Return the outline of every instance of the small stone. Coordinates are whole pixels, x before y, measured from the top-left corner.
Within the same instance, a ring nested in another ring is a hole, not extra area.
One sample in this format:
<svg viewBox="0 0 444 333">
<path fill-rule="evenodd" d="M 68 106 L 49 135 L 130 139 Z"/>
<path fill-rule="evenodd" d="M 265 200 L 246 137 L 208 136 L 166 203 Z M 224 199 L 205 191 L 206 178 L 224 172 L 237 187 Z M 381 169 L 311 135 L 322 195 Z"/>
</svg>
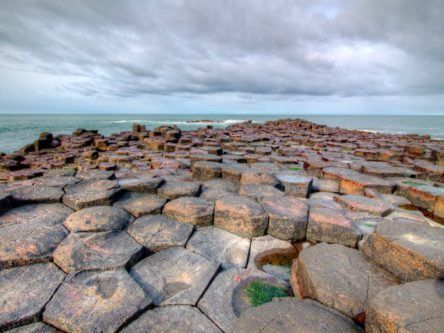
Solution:
<svg viewBox="0 0 444 333">
<path fill-rule="evenodd" d="M 193 164 L 192 169 L 193 175 L 193 179 L 204 181 L 209 180 L 215 178 L 220 178 L 222 174 L 221 167 L 222 163 L 212 162 L 202 161 L 198 161 Z"/>
<path fill-rule="evenodd" d="M 4 330 L 36 321 L 44 307 L 60 284 L 63 281 L 65 274 L 61 271 L 51 262 L 46 264 L 36 264 L 34 265 L 0 270 L 0 302 L 1 306 L 0 317 L 0 330 Z"/>
<path fill-rule="evenodd" d="M 262 198 L 272 196 L 282 196 L 285 194 L 274 186 L 266 185 L 258 184 L 260 185 L 253 184 L 249 184 L 247 185 L 242 185 L 239 190 L 239 195 L 249 197 L 253 199 L 259 200 Z"/>
<path fill-rule="evenodd" d="M 226 197 L 216 201 L 214 215 L 214 225 L 220 228 L 239 235 L 243 237 L 256 237 L 264 234 L 268 224 L 268 217 L 261 205 L 250 199 L 245 197 L 236 197 Z"/>
<path fill-rule="evenodd" d="M 67 273 L 82 270 L 95 270 L 93 269 L 105 270 L 123 267 L 128 264 L 133 262 L 141 256 L 142 246 L 136 242 L 124 231 L 109 231 L 111 232 L 88 233 L 72 233 L 59 245 L 54 253 L 54 262 Z"/>
<path fill-rule="evenodd" d="M 135 265 L 131 270 L 131 275 L 152 299 L 154 304 L 158 306 L 173 305 L 195 305 L 210 281 L 216 272 L 218 265 L 207 259 L 186 249 L 175 247 L 158 252 Z"/>
<path fill-rule="evenodd" d="M 21 204 L 40 203 L 53 203 L 60 202 L 64 192 L 61 188 L 53 187 L 42 185 L 37 185 L 31 186 L 22 187 L 11 192 L 13 199 L 17 202 Z"/>
<path fill-rule="evenodd" d="M 435 279 L 444 279 L 444 228 L 440 227 L 432 227 L 424 224 L 414 223 L 403 223 L 387 221 L 378 223 L 374 231 L 364 243 L 362 250 L 367 256 L 400 278 L 404 281 L 411 281 L 434 278 Z"/>
<path fill-rule="evenodd" d="M 131 218 L 131 215 L 121 208 L 106 206 L 97 206 L 83 209 L 72 214 L 65 220 L 64 224 L 66 228 L 72 232 L 86 231 L 93 232 L 117 230 L 121 230 L 127 225 Z"/>
<path fill-rule="evenodd" d="M 185 196 L 197 196 L 199 193 L 202 184 L 195 182 L 186 182 L 172 181 L 168 181 L 157 190 L 157 194 L 162 197 L 167 199 L 172 200 Z"/>
<path fill-rule="evenodd" d="M 257 170 L 258 169 L 250 169 L 250 170 L 242 172 L 240 179 L 240 184 L 244 185 L 249 184 L 254 184 L 259 185 L 257 184 L 276 186 L 279 182 L 273 174 L 269 172 Z"/>
<path fill-rule="evenodd" d="M 379 216 L 385 216 L 389 214 L 393 210 L 393 206 L 381 200 L 358 195 L 344 195 L 342 196 L 336 196 L 335 201 L 340 203 L 347 207 L 351 211 L 363 212 L 367 212 Z"/>
<path fill-rule="evenodd" d="M 321 242 L 336 243 L 355 248 L 362 235 L 354 227 L 353 222 L 340 211 L 321 207 L 314 207 L 310 210 L 306 238 L 309 240 Z"/>
<path fill-rule="evenodd" d="M 135 217 L 138 218 L 145 215 L 158 214 L 162 212 L 163 207 L 167 200 L 154 194 L 139 193 L 133 192 L 127 192 L 118 199 L 113 205 L 124 209 L 130 213 Z"/>
<path fill-rule="evenodd" d="M 296 332 L 343 333 L 357 333 L 362 331 L 352 320 L 329 308 L 317 302 L 310 300 L 297 301 L 291 298 L 283 298 L 283 299 L 264 304 L 264 305 L 246 310 L 234 326 L 231 332 L 242 333 L 257 333 Z"/>
<path fill-rule="evenodd" d="M 124 190 L 131 192 L 153 193 L 155 194 L 157 189 L 164 180 L 161 178 L 125 178 L 123 179 L 119 179 L 118 182 L 119 186 Z"/>
<path fill-rule="evenodd" d="M 443 315 L 444 303 L 444 281 L 440 280 L 424 280 L 399 285 L 388 288 L 378 294 L 369 300 L 366 309 L 366 332 L 373 333 L 385 332 L 426 333 L 438 333 L 442 332 L 444 321 Z"/>
<path fill-rule="evenodd" d="M 284 172 L 277 174 L 277 178 L 283 185 L 285 189 L 286 194 L 291 195 L 298 197 L 306 198 L 311 191 L 313 180 L 314 178 L 301 175 L 296 172 L 290 172 Z"/>
<path fill-rule="evenodd" d="M 183 247 L 187 241 L 193 230 L 193 226 L 191 224 L 183 223 L 173 220 L 163 215 L 152 215 L 150 216 L 146 216 L 138 219 L 133 222 L 128 229 L 128 234 L 134 238 L 139 243 L 152 252 L 157 252 L 172 247 Z"/>
<path fill-rule="evenodd" d="M 198 226 L 208 226 L 213 224 L 214 204 L 205 200 L 193 197 L 182 197 L 169 202 L 164 206 L 163 213 L 167 216 L 177 220 L 181 222 L 188 223 Z"/>
<path fill-rule="evenodd" d="M 185 305 L 174 305 L 166 307 L 156 308 L 145 313 L 136 320 L 130 324 L 121 331 L 123 333 L 146 333 L 148 328 L 150 333 L 164 333 L 179 331 L 183 333 L 221 333 L 223 332 L 209 320 L 205 315 L 200 312 L 197 308 Z"/>
<path fill-rule="evenodd" d="M 66 193 L 63 197 L 63 203 L 68 206 L 76 210 L 79 210 L 88 207 L 100 205 L 111 205 L 115 199 L 120 190 L 116 181 L 104 179 L 92 179 L 88 180 L 85 180 L 77 184 L 69 185 L 65 188 Z"/>
<path fill-rule="evenodd" d="M 215 227 L 203 227 L 196 230 L 196 231 L 187 243 L 186 248 L 211 260 L 221 264 L 223 268 L 226 268 L 234 266 L 239 267 L 246 267 L 250 244 L 250 240 L 246 238 L 243 238 Z"/>
<path fill-rule="evenodd" d="M 305 202 L 294 197 L 286 196 L 282 197 L 280 196 L 268 197 L 262 199 L 261 203 L 269 217 L 268 229 L 267 233 L 277 238 L 288 240 L 298 240 L 305 239 L 308 220 L 308 206 Z"/>
<path fill-rule="evenodd" d="M 75 274 L 70 274 L 47 305 L 43 315 L 43 320 L 50 325 L 67 332 L 114 332 L 136 314 L 148 307 L 150 299 L 124 269 L 99 272 L 91 271 L 86 271 Z"/>
</svg>

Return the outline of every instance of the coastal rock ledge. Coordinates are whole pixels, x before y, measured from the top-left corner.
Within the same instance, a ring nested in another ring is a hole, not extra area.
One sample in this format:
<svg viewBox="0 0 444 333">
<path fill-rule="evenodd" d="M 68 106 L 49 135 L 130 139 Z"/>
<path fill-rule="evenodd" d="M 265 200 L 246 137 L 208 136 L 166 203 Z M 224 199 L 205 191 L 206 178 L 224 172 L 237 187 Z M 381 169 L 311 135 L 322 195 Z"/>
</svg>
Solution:
<svg viewBox="0 0 444 333">
<path fill-rule="evenodd" d="M 0 332 L 178 332 L 184 333 L 207 332 L 357 332 L 442 333 L 444 323 L 444 142 L 418 135 L 394 135 L 333 128 L 298 119 L 283 119 L 260 124 L 249 122 L 237 123 L 225 128 L 214 128 L 210 125 L 191 131 L 184 131 L 175 126 L 163 126 L 153 129 L 135 123 L 130 131 L 103 136 L 96 130 L 77 129 L 70 135 L 41 134 L 38 140 L 11 154 L 0 154 Z"/>
</svg>

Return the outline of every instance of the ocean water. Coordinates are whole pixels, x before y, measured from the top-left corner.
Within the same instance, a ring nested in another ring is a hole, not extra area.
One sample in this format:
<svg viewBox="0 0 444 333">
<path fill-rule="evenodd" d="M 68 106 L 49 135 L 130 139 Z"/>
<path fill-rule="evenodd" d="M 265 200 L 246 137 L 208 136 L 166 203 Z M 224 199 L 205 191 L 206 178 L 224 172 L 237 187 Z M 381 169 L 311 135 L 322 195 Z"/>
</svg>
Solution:
<svg viewBox="0 0 444 333">
<path fill-rule="evenodd" d="M 355 115 L 282 115 L 278 114 L 270 115 L 241 115 L 237 114 L 201 115 L 196 114 L 192 115 L 176 114 L 158 115 L 111 114 L 107 115 L 89 114 L 0 114 L 0 152 L 12 152 L 33 141 L 37 138 L 40 132 L 46 131 L 55 134 L 69 134 L 77 128 L 98 129 L 100 133 L 106 135 L 131 129 L 133 123 L 140 123 L 145 125 L 149 130 L 164 124 L 176 125 L 182 129 L 187 130 L 194 129 L 207 125 L 207 123 L 188 123 L 189 120 L 213 120 L 215 123 L 208 123 L 216 127 L 224 127 L 234 123 L 249 120 L 260 123 L 268 120 L 288 118 L 299 118 L 330 126 L 396 134 L 411 133 L 428 134 L 437 139 L 444 139 L 444 116 L 389 116 Z"/>
</svg>

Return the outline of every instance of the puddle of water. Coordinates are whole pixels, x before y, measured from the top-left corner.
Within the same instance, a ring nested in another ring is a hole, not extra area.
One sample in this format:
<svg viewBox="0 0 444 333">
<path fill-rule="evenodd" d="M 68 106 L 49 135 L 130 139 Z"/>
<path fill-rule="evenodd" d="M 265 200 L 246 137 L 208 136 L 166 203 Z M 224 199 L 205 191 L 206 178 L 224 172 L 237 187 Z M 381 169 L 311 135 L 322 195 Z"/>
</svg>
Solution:
<svg viewBox="0 0 444 333">
<path fill-rule="evenodd" d="M 279 249 L 267 251 L 260 254 L 256 257 L 255 261 L 258 268 L 280 280 L 289 281 L 291 273 L 291 268 L 293 260 L 297 258 L 299 254 L 299 250 L 295 248 L 289 249 Z"/>
</svg>

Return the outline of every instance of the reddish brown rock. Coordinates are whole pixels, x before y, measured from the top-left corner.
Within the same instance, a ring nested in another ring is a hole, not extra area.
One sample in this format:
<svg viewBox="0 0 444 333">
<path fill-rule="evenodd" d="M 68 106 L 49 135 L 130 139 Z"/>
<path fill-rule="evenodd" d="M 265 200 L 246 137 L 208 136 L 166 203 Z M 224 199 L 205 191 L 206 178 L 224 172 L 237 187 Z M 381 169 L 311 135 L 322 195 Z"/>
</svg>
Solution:
<svg viewBox="0 0 444 333">
<path fill-rule="evenodd" d="M 171 200 L 178 199 L 176 198 L 187 196 L 187 197 L 192 196 L 196 196 L 200 193 L 201 184 L 196 182 L 186 182 L 172 181 L 168 181 L 157 190 L 157 194 L 162 197 Z"/>
<path fill-rule="evenodd" d="M 394 208 L 393 206 L 381 200 L 357 195 L 345 195 L 341 196 L 336 196 L 335 201 L 340 203 L 344 205 L 348 209 L 352 211 L 361 212 L 365 212 L 379 216 L 385 216 L 389 214 Z"/>
<path fill-rule="evenodd" d="M 81 231 L 90 232 L 117 230 L 123 229 L 129 222 L 131 217 L 126 211 L 120 208 L 107 206 L 97 206 L 83 209 L 72 214 L 65 220 L 64 224 L 67 229 L 73 232 L 77 232 Z"/>
<path fill-rule="evenodd" d="M 53 187 L 42 185 L 38 185 L 34 186 L 30 186 L 22 187 L 11 192 L 13 199 L 17 202 L 21 204 L 40 203 L 53 203 L 60 202 L 64 192 L 61 188 Z"/>
<path fill-rule="evenodd" d="M 182 197 L 169 202 L 164 206 L 163 213 L 164 214 L 169 217 L 177 220 L 181 222 L 188 223 L 198 226 L 208 226 L 213 224 L 214 204 L 199 198 L 191 197 Z"/>
<path fill-rule="evenodd" d="M 216 178 L 220 178 L 222 174 L 222 172 L 221 163 L 214 162 L 200 161 L 193 164 L 192 169 L 193 175 L 193 179 L 204 181 Z"/>
</svg>

